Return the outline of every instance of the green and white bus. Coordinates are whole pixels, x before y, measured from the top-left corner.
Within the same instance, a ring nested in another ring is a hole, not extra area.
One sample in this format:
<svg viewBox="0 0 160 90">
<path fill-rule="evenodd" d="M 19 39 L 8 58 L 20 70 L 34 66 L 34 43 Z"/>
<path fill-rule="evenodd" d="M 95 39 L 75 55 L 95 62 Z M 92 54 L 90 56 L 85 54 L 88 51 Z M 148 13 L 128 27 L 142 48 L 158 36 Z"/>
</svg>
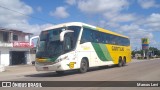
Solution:
<svg viewBox="0 0 160 90">
<path fill-rule="evenodd" d="M 55 25 L 52 27 L 50 27 L 41 32 L 38 42 L 37 46 L 36 59 L 35 66 L 37 71 L 55 71 L 58 73 L 62 73 L 67 70 L 70 70 L 77 69 L 82 73 L 87 72 L 87 70 L 91 67 L 103 66 L 116 64 L 119 66 L 123 66 L 127 63 L 131 61 L 131 51 L 130 42 L 129 38 L 123 35 L 107 30 L 94 26 L 79 22 L 68 22 L 70 23 L 58 24 L 60 25 Z"/>
</svg>

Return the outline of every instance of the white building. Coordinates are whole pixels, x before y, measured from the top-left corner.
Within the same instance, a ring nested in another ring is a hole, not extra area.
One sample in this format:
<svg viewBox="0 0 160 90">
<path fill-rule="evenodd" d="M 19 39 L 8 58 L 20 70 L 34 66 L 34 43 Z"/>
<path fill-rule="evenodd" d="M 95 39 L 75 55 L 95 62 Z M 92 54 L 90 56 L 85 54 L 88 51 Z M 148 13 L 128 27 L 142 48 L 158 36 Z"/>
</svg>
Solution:
<svg viewBox="0 0 160 90">
<path fill-rule="evenodd" d="M 31 33 L 27 33 L 20 31 L 16 30 L 12 30 L 0 29 L 0 65 L 4 65 L 7 66 L 11 65 L 26 64 L 30 64 L 31 62 L 30 56 L 30 52 L 29 52 L 30 50 L 33 46 L 34 45 L 30 46 L 29 41 L 30 38 L 32 34 Z"/>
</svg>

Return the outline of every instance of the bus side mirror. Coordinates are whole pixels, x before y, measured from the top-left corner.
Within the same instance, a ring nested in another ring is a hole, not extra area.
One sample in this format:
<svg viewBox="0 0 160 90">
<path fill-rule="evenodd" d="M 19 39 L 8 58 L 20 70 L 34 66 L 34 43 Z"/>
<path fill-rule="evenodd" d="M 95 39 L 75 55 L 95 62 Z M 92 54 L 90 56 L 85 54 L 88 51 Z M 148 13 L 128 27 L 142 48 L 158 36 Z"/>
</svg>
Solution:
<svg viewBox="0 0 160 90">
<path fill-rule="evenodd" d="M 64 30 L 66 31 L 62 31 L 60 34 L 60 41 L 63 42 L 64 40 L 64 36 L 65 34 L 71 32 L 75 32 L 71 30 Z"/>
</svg>

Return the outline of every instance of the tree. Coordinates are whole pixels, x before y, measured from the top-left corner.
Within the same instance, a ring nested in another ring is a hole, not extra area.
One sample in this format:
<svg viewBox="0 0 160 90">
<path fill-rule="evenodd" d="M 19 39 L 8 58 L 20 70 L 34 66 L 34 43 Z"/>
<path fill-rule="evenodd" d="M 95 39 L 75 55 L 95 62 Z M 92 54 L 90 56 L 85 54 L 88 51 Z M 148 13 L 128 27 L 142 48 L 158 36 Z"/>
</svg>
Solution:
<svg viewBox="0 0 160 90">
<path fill-rule="evenodd" d="M 152 51 L 150 52 L 154 53 L 154 55 L 160 56 L 160 50 L 156 49 L 158 48 L 153 47 L 149 47 L 149 50 L 145 50 L 148 51 Z M 143 50 L 134 51 L 136 50 L 132 51 L 132 56 L 135 56 L 135 54 L 139 54 L 143 55 Z"/>
<path fill-rule="evenodd" d="M 158 49 L 154 47 L 150 47 L 149 50 L 150 52 L 151 50 L 154 54 L 155 55 L 156 55 L 160 56 L 160 50 L 158 50 Z"/>
<path fill-rule="evenodd" d="M 135 54 L 141 54 L 142 55 L 143 54 L 143 50 L 139 50 L 137 51 L 132 51 L 132 56 L 135 56 Z"/>
</svg>

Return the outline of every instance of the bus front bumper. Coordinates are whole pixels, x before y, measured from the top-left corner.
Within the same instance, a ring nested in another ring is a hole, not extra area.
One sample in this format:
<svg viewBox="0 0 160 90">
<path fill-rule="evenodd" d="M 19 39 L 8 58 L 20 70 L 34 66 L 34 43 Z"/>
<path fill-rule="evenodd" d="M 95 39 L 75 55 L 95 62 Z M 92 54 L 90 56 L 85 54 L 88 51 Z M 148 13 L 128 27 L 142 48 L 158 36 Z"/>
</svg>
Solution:
<svg viewBox="0 0 160 90">
<path fill-rule="evenodd" d="M 63 61 L 57 63 L 46 65 L 48 64 L 42 63 L 37 63 L 36 61 L 35 66 L 35 67 L 37 71 L 58 71 L 71 70 L 71 69 L 68 64 L 69 64 L 69 62 Z"/>
<path fill-rule="evenodd" d="M 65 70 L 62 66 L 62 64 L 61 63 L 57 63 L 49 65 L 46 65 L 42 63 L 40 64 L 41 63 L 36 63 L 35 66 L 36 70 L 39 71 L 61 71 Z"/>
</svg>

